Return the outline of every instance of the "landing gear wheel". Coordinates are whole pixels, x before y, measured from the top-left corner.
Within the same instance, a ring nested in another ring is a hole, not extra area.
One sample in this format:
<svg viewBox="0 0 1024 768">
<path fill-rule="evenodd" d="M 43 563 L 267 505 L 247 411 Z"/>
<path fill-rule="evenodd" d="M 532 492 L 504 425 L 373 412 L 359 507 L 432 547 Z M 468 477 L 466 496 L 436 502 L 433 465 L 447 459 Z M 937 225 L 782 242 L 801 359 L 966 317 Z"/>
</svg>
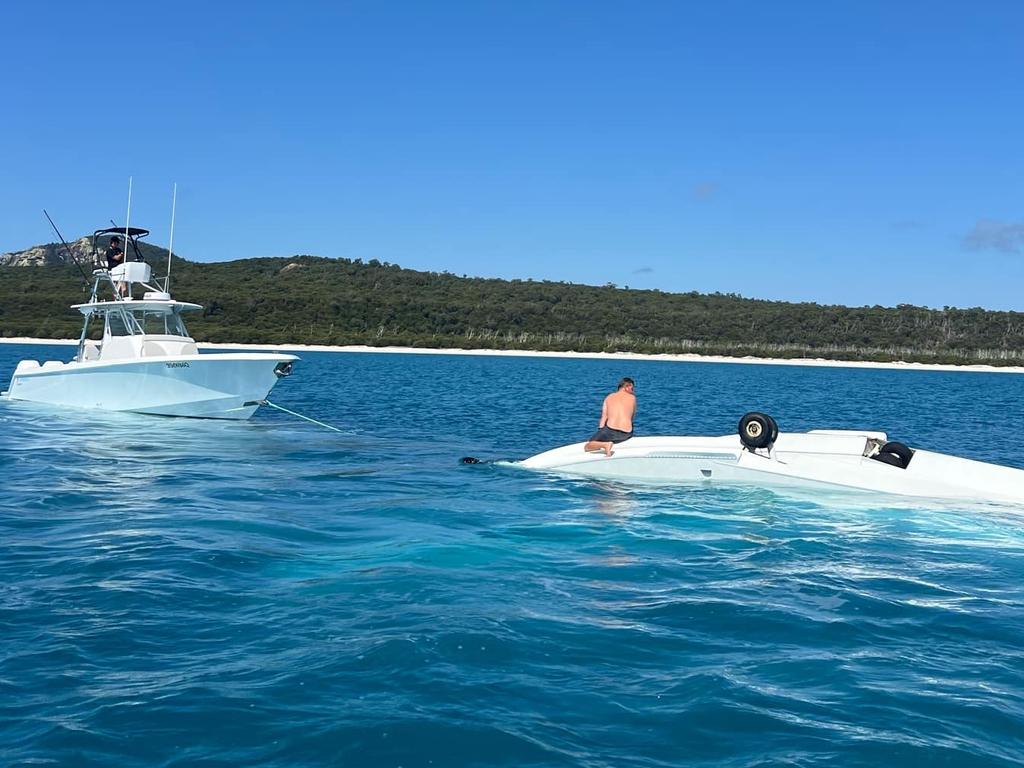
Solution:
<svg viewBox="0 0 1024 768">
<path fill-rule="evenodd" d="M 753 450 L 770 447 L 778 433 L 778 429 L 771 417 L 757 412 L 750 412 L 743 416 L 739 423 L 738 431 L 742 443 L 748 450 Z"/>
<path fill-rule="evenodd" d="M 904 444 L 899 442 L 892 441 L 886 443 L 880 448 L 878 453 L 871 457 L 876 460 L 902 469 L 906 469 L 910 462 L 914 454 L 913 450 Z"/>
<path fill-rule="evenodd" d="M 874 460 L 902 469 L 905 467 L 901 459 L 897 455 L 890 453 L 884 453 L 880 452 L 870 457 Z"/>
</svg>

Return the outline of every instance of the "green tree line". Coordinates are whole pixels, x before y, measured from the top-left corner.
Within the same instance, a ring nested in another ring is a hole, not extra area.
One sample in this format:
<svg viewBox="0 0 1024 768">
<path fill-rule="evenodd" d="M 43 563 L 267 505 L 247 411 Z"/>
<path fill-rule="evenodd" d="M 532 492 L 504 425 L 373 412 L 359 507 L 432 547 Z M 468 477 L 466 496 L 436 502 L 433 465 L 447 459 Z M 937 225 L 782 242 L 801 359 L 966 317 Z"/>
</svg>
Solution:
<svg viewBox="0 0 1024 768">
<path fill-rule="evenodd" d="M 300 256 L 289 258 L 262 258 L 202 264 L 176 258 L 171 272 L 174 297 L 204 305 L 204 309 L 185 318 L 196 340 L 231 343 L 404 345 L 422 347 L 685 353 L 964 363 L 1019 364 L 1024 357 L 1024 313 L 950 308 L 935 310 L 908 305 L 852 307 L 759 300 L 728 294 L 678 293 L 544 281 L 487 279 L 413 270 L 382 262 Z M 74 266 L 0 267 L 0 337 L 77 338 L 81 317 L 67 306 L 87 299 L 80 274 Z M 164 271 L 158 248 L 151 248 L 153 271 Z"/>
</svg>

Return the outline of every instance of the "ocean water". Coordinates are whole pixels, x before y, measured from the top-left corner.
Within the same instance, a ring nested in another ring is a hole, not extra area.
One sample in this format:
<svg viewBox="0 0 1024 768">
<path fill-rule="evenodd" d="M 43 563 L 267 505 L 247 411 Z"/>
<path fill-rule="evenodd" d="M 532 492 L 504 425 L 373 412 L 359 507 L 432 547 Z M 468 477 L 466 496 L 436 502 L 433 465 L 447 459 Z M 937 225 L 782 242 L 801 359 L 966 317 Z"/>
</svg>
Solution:
<svg viewBox="0 0 1024 768">
<path fill-rule="evenodd" d="M 913 445 L 1024 468 L 1021 375 L 623 361 L 302 352 L 302 363 L 272 394 L 274 402 L 345 430 L 339 434 L 266 408 L 245 424 L 66 411 L 0 401 L 0 764 L 44 766 L 834 766 L 1018 766 L 1024 762 L 1024 510 L 980 505 L 954 507 L 789 497 L 762 490 L 629 487 L 555 478 L 495 465 L 460 466 L 458 457 L 518 458 L 590 435 L 603 397 L 623 374 L 637 379 L 639 434 L 725 434 L 748 409 L 773 413 L 784 431 L 826 427 L 882 429 Z M 67 358 L 70 348 L 0 345 L 2 387 L 20 358 Z"/>
</svg>

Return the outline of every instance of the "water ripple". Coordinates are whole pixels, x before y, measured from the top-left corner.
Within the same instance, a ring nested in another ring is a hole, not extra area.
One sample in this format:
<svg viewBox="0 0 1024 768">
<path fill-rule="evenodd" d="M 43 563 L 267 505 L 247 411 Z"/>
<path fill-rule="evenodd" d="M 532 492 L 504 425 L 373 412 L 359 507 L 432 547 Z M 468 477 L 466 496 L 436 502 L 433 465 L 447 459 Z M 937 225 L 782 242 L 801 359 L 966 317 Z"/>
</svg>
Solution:
<svg viewBox="0 0 1024 768">
<path fill-rule="evenodd" d="M 501 466 L 460 467 L 455 459 L 468 453 L 518 457 L 586 434 L 604 386 L 626 372 L 644 381 L 643 428 L 650 433 L 679 430 L 675 402 L 701 402 L 701 414 L 687 414 L 687 432 L 720 432 L 718 420 L 756 401 L 791 428 L 898 425 L 910 442 L 945 447 L 928 404 L 957 415 L 957 444 L 965 454 L 1019 466 L 1011 424 L 992 415 L 1024 395 L 1022 379 L 1007 376 L 701 366 L 593 361 L 304 354 L 303 366 L 279 389 L 278 402 L 348 430 L 330 434 L 271 410 L 242 425 L 66 411 L 0 402 L 0 726 L 5 764 L 103 766 L 626 766 L 1019 765 L 1024 759 L 1024 521 L 1018 510 L 977 505 L 937 506 L 777 494 L 761 490 L 643 488 L 549 478 Z M 899 387 L 906 396 L 891 404 L 859 395 Z M 27 350 L 1 345 L 0 373 Z M 375 382 L 372 388 L 339 388 L 341 381 Z"/>
</svg>

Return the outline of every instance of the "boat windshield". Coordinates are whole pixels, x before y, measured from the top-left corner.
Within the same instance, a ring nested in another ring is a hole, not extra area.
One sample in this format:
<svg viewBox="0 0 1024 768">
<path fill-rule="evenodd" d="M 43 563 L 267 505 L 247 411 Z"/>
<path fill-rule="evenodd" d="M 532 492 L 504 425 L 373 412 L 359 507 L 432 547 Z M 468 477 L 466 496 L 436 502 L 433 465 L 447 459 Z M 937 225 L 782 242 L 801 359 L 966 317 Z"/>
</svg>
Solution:
<svg viewBox="0 0 1024 768">
<path fill-rule="evenodd" d="M 133 315 L 145 334 L 156 335 L 167 335 L 187 337 L 187 332 L 179 314 L 167 312 L 141 311 L 133 311 Z"/>
<path fill-rule="evenodd" d="M 107 314 L 107 322 L 111 336 L 128 336 L 140 333 L 151 335 L 165 335 L 187 337 L 188 333 L 181 318 L 176 312 L 135 310 L 129 313 L 113 312 Z"/>
<path fill-rule="evenodd" d="M 110 336 L 127 336 L 135 334 L 136 330 L 126 326 L 126 314 L 119 312 L 110 312 L 106 314 L 106 321 Z"/>
</svg>

